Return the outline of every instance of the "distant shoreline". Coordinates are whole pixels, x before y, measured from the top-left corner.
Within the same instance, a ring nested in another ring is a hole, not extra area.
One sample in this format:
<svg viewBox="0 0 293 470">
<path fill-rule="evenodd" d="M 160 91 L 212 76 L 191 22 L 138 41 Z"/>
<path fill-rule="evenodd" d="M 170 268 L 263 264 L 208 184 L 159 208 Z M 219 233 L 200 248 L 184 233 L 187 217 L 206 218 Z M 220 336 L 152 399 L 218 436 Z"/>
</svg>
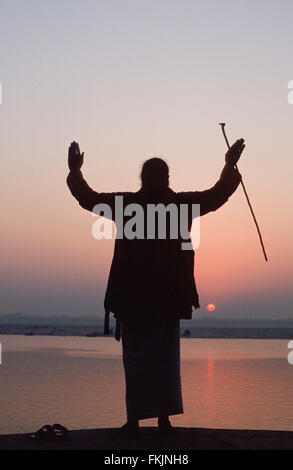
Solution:
<svg viewBox="0 0 293 470">
<path fill-rule="evenodd" d="M 215 326 L 217 327 L 206 326 L 190 327 L 182 326 L 180 330 L 181 337 L 186 338 L 214 338 L 259 339 L 293 339 L 293 327 L 229 327 Z M 103 326 L 99 325 L 72 325 L 68 324 L 64 325 L 20 324 L 2 324 L 0 327 L 0 335 L 16 335 L 39 336 L 73 336 L 96 337 L 104 337 Z M 110 336 L 114 336 L 115 328 L 112 326 Z"/>
</svg>

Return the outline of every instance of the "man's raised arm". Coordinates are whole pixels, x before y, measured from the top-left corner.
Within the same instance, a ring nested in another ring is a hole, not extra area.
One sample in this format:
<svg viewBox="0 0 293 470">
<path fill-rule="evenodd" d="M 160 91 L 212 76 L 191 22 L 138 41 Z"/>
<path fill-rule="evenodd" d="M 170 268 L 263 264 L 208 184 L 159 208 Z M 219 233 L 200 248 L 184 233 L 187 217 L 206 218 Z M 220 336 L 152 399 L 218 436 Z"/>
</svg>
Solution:
<svg viewBox="0 0 293 470">
<path fill-rule="evenodd" d="M 78 143 L 72 142 L 69 148 L 68 155 L 68 163 L 70 171 L 67 180 L 67 184 L 72 194 L 83 208 L 87 210 L 92 211 L 95 205 L 100 204 L 108 204 L 112 211 L 112 215 L 114 215 L 115 195 L 120 193 L 100 193 L 93 190 L 84 179 L 81 170 L 84 158 L 84 152 L 81 155 Z"/>
<path fill-rule="evenodd" d="M 219 179 L 213 187 L 205 191 L 183 192 L 177 193 L 178 198 L 180 203 L 195 204 L 200 204 L 200 215 L 204 215 L 211 211 L 215 211 L 223 205 L 235 191 L 240 183 L 241 179 L 241 175 L 235 166 L 239 159 L 245 146 L 243 139 L 238 139 L 227 152 L 225 156 L 226 163 L 222 171 Z"/>
</svg>

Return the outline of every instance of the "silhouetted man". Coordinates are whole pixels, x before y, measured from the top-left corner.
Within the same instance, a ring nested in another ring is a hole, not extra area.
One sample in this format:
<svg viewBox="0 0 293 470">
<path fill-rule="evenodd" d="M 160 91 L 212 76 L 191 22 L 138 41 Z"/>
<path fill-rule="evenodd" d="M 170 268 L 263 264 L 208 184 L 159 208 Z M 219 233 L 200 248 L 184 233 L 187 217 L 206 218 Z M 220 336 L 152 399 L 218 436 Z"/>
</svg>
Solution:
<svg viewBox="0 0 293 470">
<path fill-rule="evenodd" d="M 83 163 L 84 154 L 80 152 L 78 144 L 74 142 L 70 145 L 68 160 L 70 171 L 67 182 L 71 192 L 83 208 L 92 211 L 96 205 L 105 204 L 111 210 L 98 213 L 115 221 L 117 214 L 117 196 L 122 206 L 122 213 L 126 214 L 115 241 L 115 246 L 105 299 L 105 333 L 109 333 L 109 313 L 113 313 L 116 319 L 115 337 L 118 341 L 122 330 L 123 363 L 125 372 L 126 389 L 127 423 L 121 428 L 122 432 L 135 436 L 139 430 L 138 423 L 140 419 L 158 417 L 158 427 L 160 432 L 167 432 L 173 429 L 169 420 L 170 415 L 183 413 L 180 371 L 180 340 L 179 319 L 192 319 L 192 308 L 200 308 L 194 277 L 194 251 L 182 249 L 182 233 L 177 229 L 178 236 L 174 238 L 170 213 L 166 211 L 166 224 L 163 238 L 159 232 L 159 220 L 155 218 L 155 226 L 150 228 L 147 209 L 156 207 L 160 204 L 167 209 L 171 207 L 180 209 L 183 205 L 188 208 L 187 217 L 188 232 L 190 231 L 193 217 L 192 205 L 200 204 L 200 215 L 216 210 L 224 204 L 237 188 L 242 177 L 235 167 L 245 146 L 243 139 L 238 139 L 227 152 L 225 158 L 226 162 L 218 182 L 211 188 L 205 191 L 175 192 L 169 188 L 169 169 L 167 163 L 159 158 L 152 158 L 144 162 L 141 173 L 141 187 L 138 192 L 100 193 L 90 188 L 84 179 L 80 170 Z M 138 206 L 143 210 L 143 234 L 137 230 L 137 223 L 132 223 L 133 231 L 132 236 L 126 235 L 124 229 Z"/>
</svg>

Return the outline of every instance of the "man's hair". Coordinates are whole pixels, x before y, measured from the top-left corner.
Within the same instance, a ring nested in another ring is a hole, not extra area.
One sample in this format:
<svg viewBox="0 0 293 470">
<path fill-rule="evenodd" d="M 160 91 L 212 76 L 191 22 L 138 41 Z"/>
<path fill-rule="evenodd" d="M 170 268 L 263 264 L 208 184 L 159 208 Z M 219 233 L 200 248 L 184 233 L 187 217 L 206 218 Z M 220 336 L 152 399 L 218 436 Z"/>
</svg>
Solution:
<svg viewBox="0 0 293 470">
<path fill-rule="evenodd" d="M 169 185 L 169 168 L 167 164 L 164 160 L 160 158 L 155 157 L 149 159 L 144 162 L 142 168 L 141 173 L 141 177 L 142 187 L 153 190 L 167 188 Z"/>
</svg>

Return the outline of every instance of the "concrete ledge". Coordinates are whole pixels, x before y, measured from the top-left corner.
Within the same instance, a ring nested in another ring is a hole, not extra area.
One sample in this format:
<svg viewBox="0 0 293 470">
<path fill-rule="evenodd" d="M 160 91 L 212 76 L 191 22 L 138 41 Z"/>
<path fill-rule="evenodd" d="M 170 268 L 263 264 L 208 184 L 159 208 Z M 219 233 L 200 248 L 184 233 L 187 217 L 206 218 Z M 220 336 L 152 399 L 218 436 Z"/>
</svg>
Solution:
<svg viewBox="0 0 293 470">
<path fill-rule="evenodd" d="M 227 430 L 177 427 L 175 435 L 161 436 L 157 433 L 157 429 L 153 427 L 142 427 L 139 437 L 132 438 L 120 436 L 117 428 L 84 430 L 71 431 L 69 438 L 60 441 L 34 440 L 23 434 L 0 435 L 0 450 L 111 450 L 115 453 L 115 450 L 188 450 L 293 450 L 293 432 L 283 431 L 249 430 Z"/>
</svg>

